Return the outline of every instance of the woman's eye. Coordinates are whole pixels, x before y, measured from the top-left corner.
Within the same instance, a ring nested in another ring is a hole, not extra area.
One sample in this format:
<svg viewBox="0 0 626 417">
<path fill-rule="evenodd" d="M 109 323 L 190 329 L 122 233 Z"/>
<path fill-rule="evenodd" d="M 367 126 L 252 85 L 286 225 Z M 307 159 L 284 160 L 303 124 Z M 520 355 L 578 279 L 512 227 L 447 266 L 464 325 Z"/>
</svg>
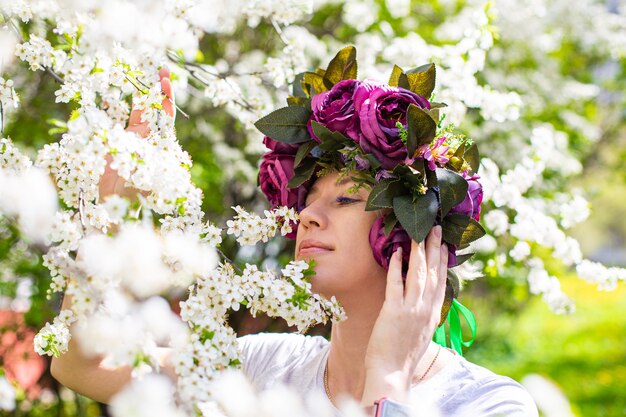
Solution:
<svg viewBox="0 0 626 417">
<path fill-rule="evenodd" d="M 341 205 L 350 204 L 358 201 L 354 199 L 347 197 L 341 196 L 336 198 L 336 202 L 340 204 Z"/>
</svg>

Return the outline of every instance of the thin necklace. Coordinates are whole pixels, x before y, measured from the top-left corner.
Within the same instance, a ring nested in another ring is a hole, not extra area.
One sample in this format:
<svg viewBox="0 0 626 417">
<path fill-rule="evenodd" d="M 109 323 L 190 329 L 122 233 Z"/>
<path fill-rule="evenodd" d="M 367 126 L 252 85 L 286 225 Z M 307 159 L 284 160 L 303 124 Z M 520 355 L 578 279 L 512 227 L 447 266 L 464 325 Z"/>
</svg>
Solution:
<svg viewBox="0 0 626 417">
<path fill-rule="evenodd" d="M 440 345 L 434 357 L 430 363 L 426 371 L 418 378 L 417 383 L 419 383 L 424 380 L 431 370 L 438 358 L 439 354 L 442 349 Z M 329 388 L 328 377 L 328 360 L 324 369 L 323 381 L 324 383 L 325 392 L 329 400 L 333 403 L 333 398 Z"/>
<path fill-rule="evenodd" d="M 422 376 L 418 378 L 417 383 L 420 383 L 428 374 L 432 368 L 438 358 L 440 352 L 442 348 L 441 349 L 441 345 L 438 345 L 438 349 L 435 356 L 434 357 L 427 369 Z"/>
</svg>

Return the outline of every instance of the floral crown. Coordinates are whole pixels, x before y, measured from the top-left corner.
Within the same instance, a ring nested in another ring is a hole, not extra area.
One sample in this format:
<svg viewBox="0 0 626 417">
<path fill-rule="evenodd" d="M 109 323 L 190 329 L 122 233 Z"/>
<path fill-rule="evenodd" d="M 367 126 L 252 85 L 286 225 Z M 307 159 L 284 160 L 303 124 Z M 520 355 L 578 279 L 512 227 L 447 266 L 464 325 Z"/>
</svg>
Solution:
<svg viewBox="0 0 626 417">
<path fill-rule="evenodd" d="M 479 154 L 476 146 L 469 138 L 453 133 L 451 125 L 442 129 L 439 111 L 445 104 L 428 101 L 435 87 L 435 64 L 429 64 L 406 72 L 396 65 L 387 84 L 369 80 L 357 81 L 356 48 L 349 46 L 344 48 L 332 59 L 327 68 L 299 74 L 293 84 L 293 94 L 287 98 L 288 106 L 274 111 L 257 121 L 254 125 L 265 135 L 264 143 L 271 150 L 263 156 L 259 176 L 260 187 L 272 206 L 286 206 L 300 210 L 315 177 L 337 170 L 342 178 L 347 176 L 355 182 L 357 188 L 365 186 L 371 189 L 365 210 L 384 210 L 385 214 L 375 221 L 369 236 L 375 260 L 387 270 L 391 256 L 398 247 L 402 246 L 405 269 L 408 262 L 412 239 L 421 243 L 434 225 L 441 225 L 443 238 L 449 249 L 449 267 L 458 266 L 473 254 L 456 255 L 457 251 L 465 248 L 486 233 L 479 223 L 482 188 L 478 181 Z M 458 292 L 458 277 L 449 270 L 442 322 Z"/>
</svg>

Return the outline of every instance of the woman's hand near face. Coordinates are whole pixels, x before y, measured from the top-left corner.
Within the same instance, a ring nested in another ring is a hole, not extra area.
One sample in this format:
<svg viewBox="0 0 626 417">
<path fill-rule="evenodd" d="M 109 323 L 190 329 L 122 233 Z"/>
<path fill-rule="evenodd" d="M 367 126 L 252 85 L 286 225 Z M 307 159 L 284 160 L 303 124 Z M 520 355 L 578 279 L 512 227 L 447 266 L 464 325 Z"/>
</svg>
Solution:
<svg viewBox="0 0 626 417">
<path fill-rule="evenodd" d="M 112 160 L 111 155 L 106 155 L 107 163 L 104 174 L 101 177 L 99 183 L 99 193 L 101 202 L 107 195 L 116 194 L 123 197 L 132 198 L 137 194 L 137 190 L 125 186 L 125 180 L 119 176 L 115 170 L 111 169 L 110 164 Z M 170 77 L 170 70 L 164 67 L 159 70 L 159 74 L 162 92 L 166 96 L 162 102 L 163 109 L 170 117 L 175 117 L 174 97 Z M 135 133 L 144 138 L 150 134 L 150 130 L 148 126 L 148 122 L 142 122 L 141 118 L 143 111 L 136 109 L 133 105 L 126 130 Z"/>
<path fill-rule="evenodd" d="M 392 257 L 387 275 L 385 300 L 373 329 L 367 349 L 365 358 L 366 378 L 362 401 L 363 406 L 369 406 L 384 395 L 399 401 L 406 401 L 418 364 L 428 348 L 440 319 L 440 315 L 445 293 L 447 270 L 448 251 L 445 245 L 441 243 L 441 226 L 436 226 L 430 232 L 425 242 L 418 244 L 413 240 L 406 281 L 403 285 L 401 253 L 397 251 Z"/>
</svg>

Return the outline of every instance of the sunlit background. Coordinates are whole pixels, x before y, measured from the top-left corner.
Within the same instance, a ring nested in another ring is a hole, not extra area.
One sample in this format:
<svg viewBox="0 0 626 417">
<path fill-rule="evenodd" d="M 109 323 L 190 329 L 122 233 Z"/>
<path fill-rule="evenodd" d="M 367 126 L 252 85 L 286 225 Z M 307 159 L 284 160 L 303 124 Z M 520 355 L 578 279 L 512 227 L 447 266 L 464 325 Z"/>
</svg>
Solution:
<svg viewBox="0 0 626 417">
<path fill-rule="evenodd" d="M 406 69 L 434 61 L 438 69 L 436 100 L 447 103 L 445 123 L 452 123 L 476 141 L 482 152 L 486 196 L 482 221 L 490 236 L 481 240 L 475 256 L 462 271 L 467 280 L 459 299 L 478 317 L 478 335 L 466 358 L 525 384 L 545 416 L 626 416 L 626 291 L 624 269 L 626 265 L 626 106 L 626 3 L 622 0 L 465 1 L 461 0 L 269 1 L 255 0 L 162 2 L 183 15 L 202 34 L 198 46 L 173 29 L 177 50 L 166 36 L 148 37 L 149 30 L 133 23 L 132 14 L 154 9 L 158 18 L 161 6 L 145 0 L 128 9 L 123 1 L 78 6 L 79 1 L 0 1 L 0 97 L 2 105 L 2 135 L 34 160 L 45 144 L 58 142 L 72 111 L 80 107 L 80 96 L 55 101 L 60 85 L 52 70 L 29 71 L 29 61 L 15 56 L 16 45 L 35 33 L 59 47 L 68 41 L 52 30 L 64 21 L 46 15 L 44 4 L 63 4 L 68 15 L 73 7 L 94 12 L 102 27 L 95 40 L 128 42 L 131 48 L 152 40 L 168 56 L 179 111 L 176 122 L 177 138 L 193 159 L 192 181 L 205 192 L 202 208 L 215 225 L 223 225 L 237 204 L 260 213 L 267 205 L 255 183 L 263 139 L 251 124 L 269 110 L 281 106 L 295 74 L 327 63 L 341 46 L 353 43 L 358 51 L 359 77 L 387 80 L 394 63 Z M 6 377 L 0 384 L 0 416 L 106 416 L 107 409 L 60 386 L 49 374 L 49 359 L 33 352 L 33 337 L 58 311 L 60 296 L 46 297 L 51 273 L 41 264 L 45 246 L 27 244 L 13 218 L 0 215 L 0 364 Z M 283 239 L 243 249 L 227 236 L 220 249 L 233 260 L 274 267 L 292 258 L 293 242 Z M 230 323 L 239 333 L 288 330 L 286 323 L 237 311 Z M 9 390 L 16 392 L 15 409 L 8 412 L 10 400 Z M 168 294 L 174 307 L 184 293 Z M 311 332 L 326 335 L 329 327 L 319 326 Z M 161 36 L 170 29 L 155 24 Z"/>
</svg>

